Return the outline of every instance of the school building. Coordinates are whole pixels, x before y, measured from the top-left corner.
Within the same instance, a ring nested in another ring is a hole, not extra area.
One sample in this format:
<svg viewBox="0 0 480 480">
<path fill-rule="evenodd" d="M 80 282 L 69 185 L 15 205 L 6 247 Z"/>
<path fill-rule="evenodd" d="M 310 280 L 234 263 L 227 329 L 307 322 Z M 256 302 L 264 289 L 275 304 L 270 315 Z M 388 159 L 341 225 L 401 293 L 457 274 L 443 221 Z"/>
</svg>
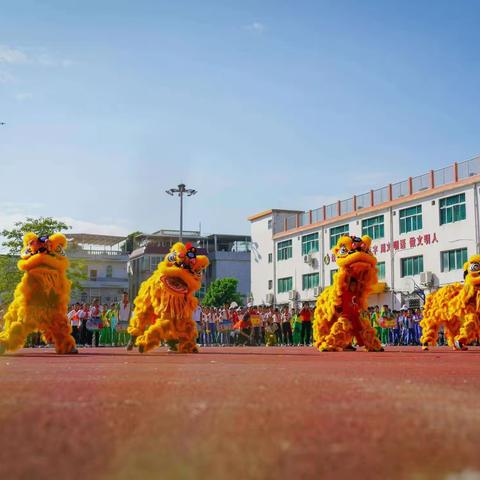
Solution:
<svg viewBox="0 0 480 480">
<path fill-rule="evenodd" d="M 463 263 L 479 250 L 480 235 L 479 222 L 480 156 L 437 170 L 374 190 L 309 211 L 282 210 L 271 209 L 249 217 L 252 241 L 251 264 L 251 302 L 256 305 L 273 305 L 314 301 L 325 287 L 332 284 L 333 275 L 337 268 L 331 249 L 341 235 L 350 234 L 360 236 L 366 234 L 373 238 L 372 249 L 378 260 L 379 284 L 370 298 L 370 305 L 387 304 L 396 310 L 405 304 L 414 307 L 421 306 L 427 293 L 446 284 L 463 281 Z"/>
</svg>

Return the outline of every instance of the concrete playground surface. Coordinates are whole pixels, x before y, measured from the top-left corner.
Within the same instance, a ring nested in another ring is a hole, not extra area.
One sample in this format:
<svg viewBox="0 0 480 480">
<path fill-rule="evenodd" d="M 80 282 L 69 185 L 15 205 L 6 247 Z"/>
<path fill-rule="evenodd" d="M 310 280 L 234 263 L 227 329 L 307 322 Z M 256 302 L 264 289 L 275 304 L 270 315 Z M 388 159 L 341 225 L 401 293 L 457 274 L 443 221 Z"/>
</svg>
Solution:
<svg viewBox="0 0 480 480">
<path fill-rule="evenodd" d="M 321 353 L 310 347 L 237 348 L 205 348 L 197 355 L 170 354 L 163 349 L 144 355 L 115 348 L 82 349 L 77 356 L 58 356 L 50 349 L 27 349 L 0 357 L 0 479 L 294 479 L 326 478 L 405 479 L 454 479 L 471 480 L 480 478 L 480 349 L 474 348 L 466 352 L 455 352 L 443 347 L 422 353 L 419 348 L 393 347 L 382 353 L 353 352 Z"/>
</svg>

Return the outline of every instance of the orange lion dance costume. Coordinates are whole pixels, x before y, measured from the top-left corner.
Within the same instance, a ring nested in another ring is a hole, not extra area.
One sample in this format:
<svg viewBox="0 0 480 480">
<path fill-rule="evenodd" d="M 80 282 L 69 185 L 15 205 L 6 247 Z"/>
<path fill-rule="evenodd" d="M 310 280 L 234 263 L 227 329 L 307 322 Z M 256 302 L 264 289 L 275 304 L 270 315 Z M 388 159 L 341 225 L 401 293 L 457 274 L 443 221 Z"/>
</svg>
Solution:
<svg viewBox="0 0 480 480">
<path fill-rule="evenodd" d="M 41 331 L 46 342 L 54 344 L 57 354 L 77 353 L 75 341 L 71 334 L 71 327 L 67 318 L 67 310 L 70 294 L 71 282 L 67 279 L 66 274 L 69 264 L 64 252 L 67 242 L 65 236 L 59 233 L 46 237 L 39 237 L 33 233 L 27 233 L 23 240 L 24 247 L 21 253 L 18 267 L 24 274 L 14 293 L 14 300 L 10 305 L 4 318 L 5 322 L 4 330 L 0 334 L 0 353 L 17 350 L 23 346 L 28 335 L 35 331 Z"/>
<path fill-rule="evenodd" d="M 440 326 L 444 324 L 448 344 L 456 350 L 467 350 L 467 345 L 480 337 L 480 255 L 476 255 L 464 264 L 464 284 L 458 283 L 447 285 L 432 293 L 427 297 L 424 309 L 424 317 L 420 324 L 423 332 L 421 339 L 421 343 L 424 350 L 428 350 L 428 347 L 436 345 Z"/>
<path fill-rule="evenodd" d="M 192 315 L 198 304 L 198 300 L 194 297 L 194 293 L 201 288 L 202 272 L 209 264 L 208 257 L 201 255 L 197 255 L 196 249 L 190 244 L 176 243 L 165 257 L 151 277 L 142 283 L 138 295 L 135 300 L 135 309 L 129 325 L 128 331 L 132 336 L 128 349 L 132 349 L 134 345 L 138 346 L 141 353 L 149 351 L 159 346 L 162 340 L 169 345 L 171 350 L 183 353 L 190 353 L 198 351 L 196 343 L 197 331 Z"/>
<path fill-rule="evenodd" d="M 354 337 L 359 346 L 364 346 L 369 351 L 384 351 L 368 318 L 362 314 L 368 307 L 367 300 L 370 293 L 377 282 L 377 260 L 370 250 L 371 238 L 365 235 L 361 238 L 353 236 L 342 236 L 332 250 L 336 257 L 336 262 L 339 268 L 338 272 L 334 276 L 333 285 L 326 288 L 318 298 L 314 315 L 313 332 L 315 346 L 321 351 L 341 351 L 350 347 Z"/>
</svg>

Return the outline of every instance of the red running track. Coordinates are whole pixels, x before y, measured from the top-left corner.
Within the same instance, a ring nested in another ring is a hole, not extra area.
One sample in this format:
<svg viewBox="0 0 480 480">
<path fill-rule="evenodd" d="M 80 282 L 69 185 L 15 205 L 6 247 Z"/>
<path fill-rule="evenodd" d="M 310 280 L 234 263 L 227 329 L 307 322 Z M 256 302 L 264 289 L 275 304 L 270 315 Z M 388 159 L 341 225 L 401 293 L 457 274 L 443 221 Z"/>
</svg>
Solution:
<svg viewBox="0 0 480 480">
<path fill-rule="evenodd" d="M 161 349 L 146 355 L 111 348 L 83 349 L 78 356 L 58 356 L 48 349 L 28 349 L 0 358 L 0 479 L 6 479 L 264 479 L 356 478 L 375 479 L 480 479 L 480 349 L 457 353 L 442 347 L 423 353 L 417 348 L 391 348 L 383 353 L 320 353 L 311 348 L 240 348 L 204 348 L 199 355 L 170 354 Z"/>
</svg>

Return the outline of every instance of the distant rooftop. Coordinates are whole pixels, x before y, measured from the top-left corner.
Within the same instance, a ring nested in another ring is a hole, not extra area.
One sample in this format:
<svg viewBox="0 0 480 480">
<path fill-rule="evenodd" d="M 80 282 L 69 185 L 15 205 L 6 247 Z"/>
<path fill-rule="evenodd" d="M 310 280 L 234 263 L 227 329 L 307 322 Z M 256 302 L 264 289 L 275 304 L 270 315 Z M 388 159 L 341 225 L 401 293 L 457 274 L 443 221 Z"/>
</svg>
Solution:
<svg viewBox="0 0 480 480">
<path fill-rule="evenodd" d="M 127 239 L 123 236 L 103 235 L 98 234 L 76 233 L 72 234 L 66 234 L 68 241 L 73 242 L 80 245 L 86 245 L 107 246 L 111 247 L 117 245 Z"/>
</svg>

